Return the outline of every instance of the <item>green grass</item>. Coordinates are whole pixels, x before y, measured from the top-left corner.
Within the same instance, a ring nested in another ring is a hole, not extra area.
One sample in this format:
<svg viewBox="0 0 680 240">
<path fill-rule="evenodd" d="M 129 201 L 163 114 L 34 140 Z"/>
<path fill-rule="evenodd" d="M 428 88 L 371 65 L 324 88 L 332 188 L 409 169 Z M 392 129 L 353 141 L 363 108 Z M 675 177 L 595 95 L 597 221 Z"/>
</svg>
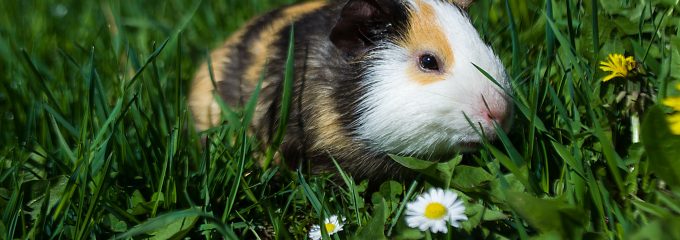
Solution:
<svg viewBox="0 0 680 240">
<path fill-rule="evenodd" d="M 341 171 L 343 183 L 332 182 L 329 176 L 314 176 L 273 164 L 265 168 L 258 164 L 269 155 L 246 130 L 252 108 L 224 114 L 229 123 L 206 133 L 195 133 L 185 101 L 193 72 L 210 51 L 252 16 L 291 1 L 234 0 L 194 2 L 177 0 L 157 1 L 6 1 L 0 9 L 0 54 L 2 82 L 0 91 L 0 232 L 2 239 L 27 238 L 39 239 L 132 238 L 285 239 L 304 239 L 310 226 L 335 213 L 347 217 L 345 229 L 333 238 L 457 239 L 536 239 L 641 239 L 680 238 L 680 137 L 670 134 L 664 116 L 670 110 L 655 104 L 664 98 L 680 94 L 673 86 L 680 81 L 680 8 L 677 0 L 628 1 L 479 0 L 471 9 L 472 20 L 505 63 L 513 83 L 516 115 L 513 130 L 474 154 L 443 163 L 432 163 L 394 156 L 399 161 L 425 173 L 412 182 L 386 182 L 375 192 L 368 192 L 366 183 L 355 182 Z M 468 222 L 444 235 L 426 234 L 406 227 L 403 218 L 405 203 L 430 186 L 454 188 L 466 200 Z M 598 64 L 611 52 L 634 56 L 643 72 L 633 77 L 602 83 Z M 631 140 L 634 118 L 641 118 L 640 142 Z M 206 136 L 208 145 L 200 144 Z"/>
</svg>

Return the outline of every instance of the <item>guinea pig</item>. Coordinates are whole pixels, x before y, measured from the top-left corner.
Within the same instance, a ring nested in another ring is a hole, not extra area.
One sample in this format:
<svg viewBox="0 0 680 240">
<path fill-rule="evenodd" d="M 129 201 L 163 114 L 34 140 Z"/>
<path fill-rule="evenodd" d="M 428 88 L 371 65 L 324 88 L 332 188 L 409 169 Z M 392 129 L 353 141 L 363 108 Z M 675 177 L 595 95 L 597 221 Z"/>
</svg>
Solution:
<svg viewBox="0 0 680 240">
<path fill-rule="evenodd" d="M 471 0 L 344 0 L 340 1 L 312 1 L 280 8 L 250 21 L 210 55 L 211 69 L 205 63 L 197 70 L 188 101 L 198 130 L 220 125 L 220 108 L 214 97 L 214 91 L 230 106 L 243 106 L 261 79 L 262 86 L 251 127 L 265 144 L 269 144 L 278 126 L 285 65 L 292 26 L 294 39 L 294 74 L 293 93 L 287 129 L 280 148 L 280 156 L 291 166 L 308 166 L 313 173 L 334 171 L 333 159 L 355 179 L 375 179 L 398 178 L 408 172 L 387 155 L 392 154 L 430 159 L 444 158 L 458 152 L 474 150 L 484 139 L 496 139 L 496 125 L 508 132 L 512 110 L 509 82 L 502 63 L 492 50 L 481 38 L 471 23 L 466 11 Z M 491 81 L 477 67 L 486 71 L 496 82 Z"/>
</svg>

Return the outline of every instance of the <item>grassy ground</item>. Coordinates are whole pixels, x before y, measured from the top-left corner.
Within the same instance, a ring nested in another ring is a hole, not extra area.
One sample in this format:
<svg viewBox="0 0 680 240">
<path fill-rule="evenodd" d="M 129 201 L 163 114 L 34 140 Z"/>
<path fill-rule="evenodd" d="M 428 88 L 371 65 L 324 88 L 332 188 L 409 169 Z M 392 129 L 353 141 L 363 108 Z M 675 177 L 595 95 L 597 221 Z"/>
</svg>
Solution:
<svg viewBox="0 0 680 240">
<path fill-rule="evenodd" d="M 680 94 L 673 87 L 680 79 L 680 8 L 677 0 L 582 0 L 479 1 L 470 11 L 476 26 L 501 57 L 514 81 L 516 121 L 509 135 L 476 153 L 428 168 L 427 174 L 413 182 L 385 182 L 376 193 L 366 191 L 366 183 L 355 183 L 346 177 L 346 184 L 329 181 L 327 176 L 313 176 L 287 169 L 258 167 L 257 141 L 236 119 L 208 134 L 194 132 L 185 101 L 192 73 L 210 50 L 253 15 L 293 1 L 256 0 L 190 1 L 173 0 L 161 1 L 16 1 L 8 0 L 0 8 L 0 53 L 2 83 L 0 87 L 0 230 L 3 239 L 24 238 L 177 238 L 304 239 L 311 225 L 334 213 L 347 217 L 345 230 L 331 238 L 449 239 L 459 238 L 516 239 L 543 238 L 636 239 L 680 239 L 680 138 L 670 134 L 664 116 L 670 110 L 655 104 L 668 96 Z M 466 201 L 468 222 L 444 235 L 424 233 L 406 227 L 403 220 L 403 205 L 429 186 L 454 188 Z M 634 57 L 638 64 L 635 74 L 603 83 L 598 65 L 612 52 Z M 211 144 L 202 149 L 200 139 L 207 135 Z"/>
</svg>

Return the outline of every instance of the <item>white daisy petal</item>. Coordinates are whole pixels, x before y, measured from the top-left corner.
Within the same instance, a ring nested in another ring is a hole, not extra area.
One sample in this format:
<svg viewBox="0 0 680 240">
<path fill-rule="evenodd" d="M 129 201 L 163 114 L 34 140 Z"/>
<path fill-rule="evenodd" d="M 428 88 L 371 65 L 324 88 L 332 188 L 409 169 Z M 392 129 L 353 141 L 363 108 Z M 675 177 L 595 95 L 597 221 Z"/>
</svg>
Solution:
<svg viewBox="0 0 680 240">
<path fill-rule="evenodd" d="M 447 191 L 444 197 L 444 199 L 450 204 L 454 204 L 456 201 L 458 197 L 456 193 L 451 191 Z"/>
<path fill-rule="evenodd" d="M 419 230 L 424 231 L 428 230 L 430 228 L 429 224 L 430 225 L 428 222 L 424 222 L 422 223 L 418 226 Z"/>
<path fill-rule="evenodd" d="M 416 200 L 407 204 L 406 214 L 405 219 L 408 226 L 414 228 L 420 229 L 422 231 L 430 231 L 434 233 L 440 232 L 444 233 L 448 233 L 448 225 L 456 227 L 460 227 L 460 222 L 468 219 L 465 213 L 465 207 L 462 200 L 458 196 L 458 194 L 450 190 L 446 190 L 438 188 L 432 188 L 418 196 Z"/>
<path fill-rule="evenodd" d="M 442 189 L 432 189 L 431 192 L 430 197 L 432 198 L 429 200 L 440 200 L 440 202 L 443 198 L 443 193 L 444 193 Z"/>
<path fill-rule="evenodd" d="M 445 221 L 438 221 L 434 223 L 432 228 L 432 232 L 437 233 L 437 232 L 441 232 L 446 233 L 448 229 Z"/>
<path fill-rule="evenodd" d="M 317 240 L 321 239 L 322 235 L 321 236 L 320 226 L 318 225 L 313 225 L 310 230 L 309 233 L 309 238 L 313 240 Z"/>
<path fill-rule="evenodd" d="M 412 223 L 411 227 L 415 227 L 414 228 L 422 225 L 426 225 L 428 223 L 428 219 L 422 216 L 417 216 L 412 218 Z"/>
</svg>

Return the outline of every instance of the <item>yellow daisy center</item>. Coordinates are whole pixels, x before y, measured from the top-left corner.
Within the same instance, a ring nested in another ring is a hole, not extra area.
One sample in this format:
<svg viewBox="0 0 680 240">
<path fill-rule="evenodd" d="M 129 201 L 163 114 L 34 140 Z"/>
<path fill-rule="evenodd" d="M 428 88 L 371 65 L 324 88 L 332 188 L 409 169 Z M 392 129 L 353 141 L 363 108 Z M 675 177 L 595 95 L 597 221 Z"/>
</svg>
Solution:
<svg viewBox="0 0 680 240">
<path fill-rule="evenodd" d="M 433 202 L 428 204 L 425 210 L 424 215 L 426 218 L 431 219 L 440 219 L 446 215 L 447 211 L 447 209 L 441 204 L 437 202 Z"/>
<path fill-rule="evenodd" d="M 335 230 L 336 229 L 336 225 L 332 223 L 326 223 L 325 226 L 327 233 L 329 233 L 329 234 Z"/>
</svg>

